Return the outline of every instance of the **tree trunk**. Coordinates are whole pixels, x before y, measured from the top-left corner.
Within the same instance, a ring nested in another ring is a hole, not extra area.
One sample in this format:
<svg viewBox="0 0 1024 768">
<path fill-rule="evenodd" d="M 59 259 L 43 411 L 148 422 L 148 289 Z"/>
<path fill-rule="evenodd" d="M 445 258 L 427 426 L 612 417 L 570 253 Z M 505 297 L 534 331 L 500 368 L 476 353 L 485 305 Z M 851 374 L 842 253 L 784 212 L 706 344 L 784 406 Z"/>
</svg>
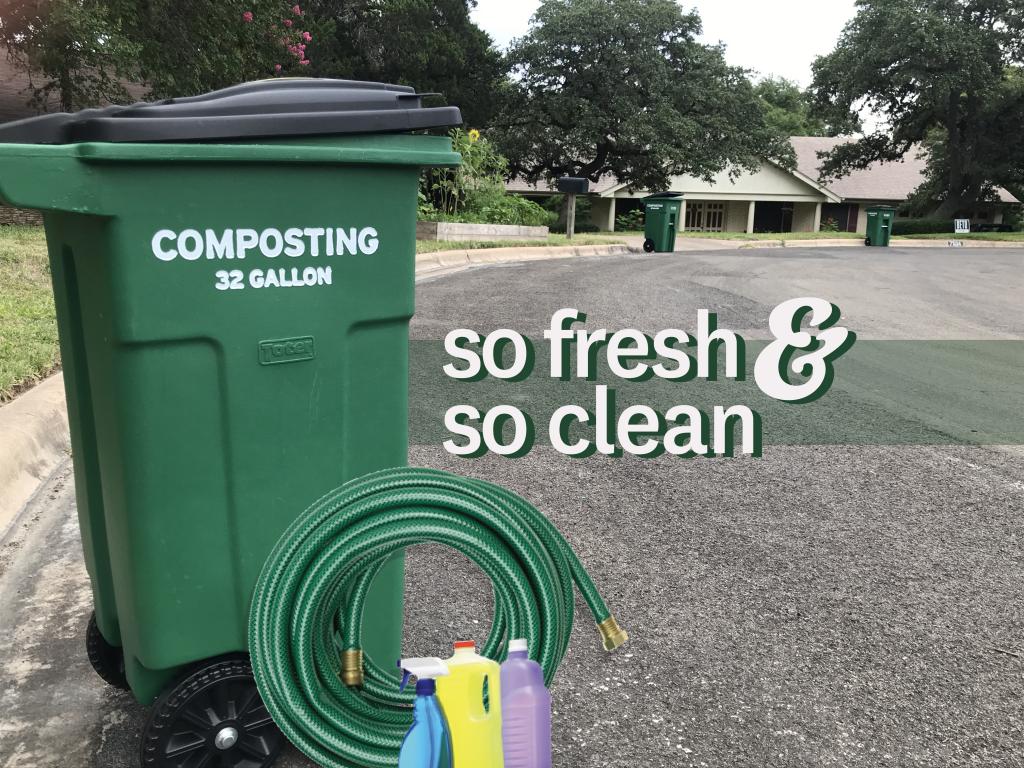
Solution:
<svg viewBox="0 0 1024 768">
<path fill-rule="evenodd" d="M 956 218 L 957 214 L 965 207 L 961 196 L 949 197 L 938 206 L 931 215 L 931 218 L 942 219 L 951 219 Z"/>
<path fill-rule="evenodd" d="M 59 78 L 60 94 L 60 109 L 64 112 L 70 112 L 74 111 L 74 96 L 73 79 L 67 55 L 63 61 Z"/>
</svg>

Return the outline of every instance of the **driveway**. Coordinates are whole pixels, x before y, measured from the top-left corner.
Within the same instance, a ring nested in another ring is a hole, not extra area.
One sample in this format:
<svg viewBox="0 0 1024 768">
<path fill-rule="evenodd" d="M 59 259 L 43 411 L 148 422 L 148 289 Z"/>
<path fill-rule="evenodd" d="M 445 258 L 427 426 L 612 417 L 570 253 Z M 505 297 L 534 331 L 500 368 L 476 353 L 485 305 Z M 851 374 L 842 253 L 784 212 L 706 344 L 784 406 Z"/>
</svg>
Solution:
<svg viewBox="0 0 1024 768">
<path fill-rule="evenodd" d="M 721 766 L 741 768 L 1023 766 L 1024 754 L 1024 453 L 1019 446 L 861 444 L 775 445 L 768 430 L 761 459 L 706 460 L 568 459 L 540 446 L 524 459 L 456 460 L 433 446 L 414 446 L 409 461 L 485 478 L 520 492 L 551 517 L 586 563 L 632 641 L 615 655 L 606 654 L 580 601 L 572 646 L 554 684 L 556 764 L 567 768 Z M 596 258 L 483 268 L 429 278 L 419 284 L 415 339 L 436 340 L 457 326 L 486 330 L 509 326 L 536 336 L 558 308 L 573 306 L 590 313 L 593 328 L 688 328 L 701 307 L 719 312 L 721 326 L 763 338 L 770 309 L 788 298 L 813 295 L 833 300 L 863 340 L 1024 341 L 1024 250 L 801 249 Z M 90 599 L 80 556 L 70 466 L 64 466 L 36 496 L 0 549 L 0 768 L 133 768 L 144 710 L 95 679 L 81 648 Z M 482 637 L 490 621 L 488 584 L 465 560 L 428 546 L 410 553 L 405 653 L 438 656 L 455 636 Z M 310 765 L 293 752 L 280 762 L 286 768 Z"/>
</svg>

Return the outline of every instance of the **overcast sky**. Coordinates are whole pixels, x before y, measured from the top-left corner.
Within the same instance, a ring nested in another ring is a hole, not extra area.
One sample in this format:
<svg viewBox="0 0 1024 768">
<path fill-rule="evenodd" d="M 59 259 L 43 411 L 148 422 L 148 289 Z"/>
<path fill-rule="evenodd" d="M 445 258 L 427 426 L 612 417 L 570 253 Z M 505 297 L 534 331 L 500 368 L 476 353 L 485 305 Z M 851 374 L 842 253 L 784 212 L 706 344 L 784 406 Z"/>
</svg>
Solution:
<svg viewBox="0 0 1024 768">
<path fill-rule="evenodd" d="M 724 42 L 727 47 L 727 58 L 730 63 L 755 70 L 762 75 L 777 74 L 807 86 L 811 78 L 811 64 L 816 56 L 832 51 L 843 27 L 854 15 L 855 0 L 680 0 L 684 8 L 697 8 L 704 23 L 705 42 Z M 475 22 L 491 34 L 500 47 L 505 47 L 511 39 L 525 34 L 531 16 L 539 5 L 539 0 L 478 0 L 478 7 L 474 13 Z"/>
</svg>

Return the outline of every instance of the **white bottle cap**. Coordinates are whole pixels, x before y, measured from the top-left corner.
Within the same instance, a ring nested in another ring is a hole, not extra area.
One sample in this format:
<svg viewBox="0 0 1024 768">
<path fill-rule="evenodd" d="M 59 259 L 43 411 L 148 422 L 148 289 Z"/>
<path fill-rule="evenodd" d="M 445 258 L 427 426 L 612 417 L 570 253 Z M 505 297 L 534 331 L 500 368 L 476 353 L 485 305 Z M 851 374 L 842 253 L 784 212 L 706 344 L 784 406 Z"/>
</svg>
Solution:
<svg viewBox="0 0 1024 768">
<path fill-rule="evenodd" d="M 509 652 L 528 652 L 528 641 L 524 639 L 515 639 L 509 641 Z"/>
</svg>

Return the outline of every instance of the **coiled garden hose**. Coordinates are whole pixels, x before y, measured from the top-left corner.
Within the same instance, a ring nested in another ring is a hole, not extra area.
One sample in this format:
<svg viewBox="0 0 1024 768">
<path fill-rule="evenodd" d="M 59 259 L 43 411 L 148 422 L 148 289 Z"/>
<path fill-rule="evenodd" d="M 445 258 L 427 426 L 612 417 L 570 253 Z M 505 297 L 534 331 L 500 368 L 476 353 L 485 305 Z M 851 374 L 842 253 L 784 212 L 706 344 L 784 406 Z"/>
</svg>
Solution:
<svg viewBox="0 0 1024 768">
<path fill-rule="evenodd" d="M 598 623 L 607 650 L 613 650 L 626 641 L 626 633 L 620 629 L 575 553 L 549 520 L 521 497 L 489 483 L 428 469 L 399 469 L 380 472 L 350 482 L 312 505 L 284 534 L 265 565 L 255 591 L 249 627 L 252 664 L 258 687 L 271 715 L 290 741 L 325 768 L 371 768 L 396 766 L 398 750 L 411 722 L 412 693 L 398 693 L 394 673 L 362 657 L 360 636 L 363 607 L 372 580 L 388 558 L 402 548 L 432 541 L 453 547 L 471 558 L 492 580 L 495 597 L 494 621 L 483 654 L 499 660 L 508 638 L 527 638 L 549 684 L 566 652 L 573 622 L 573 583 L 578 587 Z"/>
</svg>

